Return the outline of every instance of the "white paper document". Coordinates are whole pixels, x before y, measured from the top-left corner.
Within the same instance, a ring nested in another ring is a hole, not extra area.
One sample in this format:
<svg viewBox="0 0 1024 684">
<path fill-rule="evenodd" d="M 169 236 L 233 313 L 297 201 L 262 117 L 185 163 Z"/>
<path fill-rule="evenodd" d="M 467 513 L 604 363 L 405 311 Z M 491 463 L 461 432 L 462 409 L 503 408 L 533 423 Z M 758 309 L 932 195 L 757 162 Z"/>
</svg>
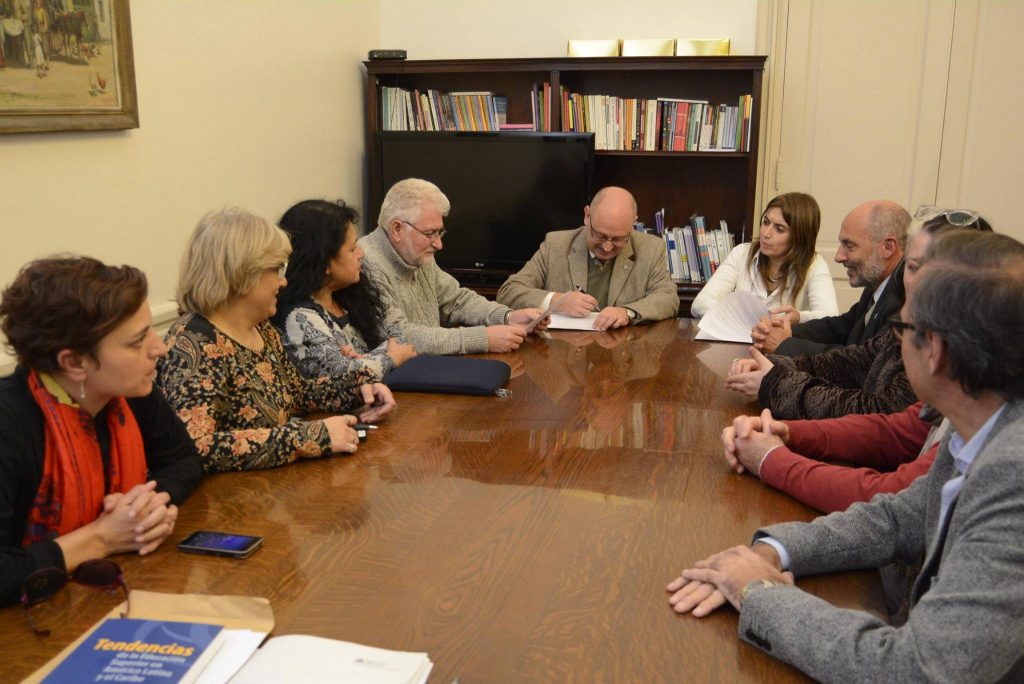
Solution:
<svg viewBox="0 0 1024 684">
<path fill-rule="evenodd" d="M 260 632 L 244 629 L 224 629 L 217 638 L 223 638 L 223 644 L 213 660 L 202 671 L 196 680 L 196 684 L 224 684 L 230 680 L 252 656 L 266 636 L 266 632 Z"/>
<path fill-rule="evenodd" d="M 698 324 L 700 331 L 694 339 L 702 340 L 752 343 L 751 330 L 760 319 L 770 315 L 767 305 L 754 294 L 744 291 L 735 291 L 714 304 Z"/>
<path fill-rule="evenodd" d="M 303 635 L 287 635 L 273 638 L 257 651 L 236 676 L 231 680 L 232 684 L 309 684 L 325 682 L 358 682 L 366 684 L 422 684 L 426 682 L 433 665 L 426 653 L 387 650 L 348 642 Z"/>
<path fill-rule="evenodd" d="M 597 318 L 598 312 L 591 312 L 586 315 L 578 318 L 556 313 L 551 313 L 551 319 L 548 325 L 549 330 L 563 329 L 572 330 L 594 330 L 594 320 Z"/>
</svg>

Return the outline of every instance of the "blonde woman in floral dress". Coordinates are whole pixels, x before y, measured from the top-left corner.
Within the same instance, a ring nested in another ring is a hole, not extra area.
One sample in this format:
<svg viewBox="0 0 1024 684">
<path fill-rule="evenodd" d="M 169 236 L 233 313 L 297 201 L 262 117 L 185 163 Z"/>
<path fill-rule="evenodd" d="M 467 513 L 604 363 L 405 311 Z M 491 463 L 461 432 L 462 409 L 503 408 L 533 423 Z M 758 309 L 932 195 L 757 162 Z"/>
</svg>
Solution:
<svg viewBox="0 0 1024 684">
<path fill-rule="evenodd" d="M 317 420 L 304 420 L 309 412 L 359 414 L 359 421 L 373 422 L 387 415 L 396 404 L 389 390 L 368 373 L 354 372 L 341 377 L 303 377 L 289 360 L 269 319 L 275 313 L 277 292 L 286 284 L 284 275 L 291 250 L 287 235 L 264 219 L 234 208 L 207 214 L 200 221 L 190 239 L 183 261 L 178 291 L 179 307 L 186 313 L 172 326 L 167 338 L 169 354 L 159 365 L 159 384 L 195 442 L 207 472 L 270 468 L 302 458 L 318 457 L 332 453 L 353 453 L 358 446 L 354 415 L 336 415 Z"/>
</svg>

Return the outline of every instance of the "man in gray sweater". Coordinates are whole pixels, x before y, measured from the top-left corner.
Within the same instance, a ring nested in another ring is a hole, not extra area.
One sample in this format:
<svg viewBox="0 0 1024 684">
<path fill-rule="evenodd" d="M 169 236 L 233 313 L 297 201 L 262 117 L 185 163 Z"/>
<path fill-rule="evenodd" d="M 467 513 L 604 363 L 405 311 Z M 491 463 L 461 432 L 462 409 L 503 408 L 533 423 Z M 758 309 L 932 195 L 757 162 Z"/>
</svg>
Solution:
<svg viewBox="0 0 1024 684">
<path fill-rule="evenodd" d="M 735 547 L 694 564 L 668 586 L 672 608 L 701 618 L 727 601 L 740 611 L 739 632 L 743 640 L 795 666 L 819 681 L 865 682 L 896 681 L 1024 682 L 1024 444 L 1024 348 L 1018 340 L 1024 325 L 1024 245 L 1004 235 L 953 230 L 937 238 L 931 248 L 938 256 L 924 265 L 893 329 L 901 339 L 901 351 L 910 381 L 921 400 L 932 405 L 948 418 L 956 432 L 944 438 L 929 473 L 898 494 L 885 494 L 809 523 L 785 523 L 758 530 L 751 547 Z M 898 629 L 869 614 L 837 608 L 792 586 L 796 576 L 884 566 L 895 561 L 911 564 L 924 559 L 911 591 L 909 620 Z"/>
<path fill-rule="evenodd" d="M 382 204 L 377 229 L 357 241 L 365 253 L 364 264 L 368 276 L 374 279 L 384 296 L 389 319 L 398 325 L 420 354 L 463 354 L 512 351 L 518 348 L 527 335 L 526 325 L 543 312 L 538 309 L 512 310 L 508 307 L 489 301 L 471 290 L 461 287 L 453 277 L 440 269 L 434 259 L 434 254 L 441 249 L 444 234 L 443 219 L 451 209 L 449 201 L 436 185 L 424 180 L 412 178 L 398 182 L 389 190 Z"/>
</svg>

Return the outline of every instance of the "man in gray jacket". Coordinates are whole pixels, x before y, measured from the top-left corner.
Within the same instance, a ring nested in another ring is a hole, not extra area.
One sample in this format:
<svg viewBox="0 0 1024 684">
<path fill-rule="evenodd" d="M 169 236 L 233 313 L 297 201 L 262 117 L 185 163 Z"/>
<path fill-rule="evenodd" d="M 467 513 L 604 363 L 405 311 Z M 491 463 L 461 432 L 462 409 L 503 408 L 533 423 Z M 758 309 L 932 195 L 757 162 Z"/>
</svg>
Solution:
<svg viewBox="0 0 1024 684">
<path fill-rule="evenodd" d="M 955 432 L 944 439 L 930 472 L 899 494 L 880 494 L 868 503 L 806 523 L 777 524 L 757 531 L 752 547 L 735 547 L 697 563 L 668 585 L 674 610 L 702 617 L 727 601 L 740 610 L 739 633 L 745 641 L 823 681 L 1024 681 L 1024 470 L 1024 349 L 1018 341 L 1024 325 L 1024 245 L 1002 234 L 953 231 L 937 238 L 931 249 L 941 255 L 924 266 L 893 330 L 901 337 L 901 350 L 909 379 L 920 399 L 934 406 L 950 420 Z M 910 615 L 904 626 L 895 628 L 868 614 L 836 608 L 792 586 L 795 576 L 883 566 L 894 561 L 912 563 L 923 558 L 923 565 L 910 594 Z"/>
<path fill-rule="evenodd" d="M 584 211 L 584 225 L 578 229 L 549 232 L 538 250 L 526 265 L 503 284 L 497 295 L 497 301 L 512 307 L 539 307 L 545 310 L 552 302 L 554 311 L 577 318 L 599 310 L 593 326 L 598 330 L 606 330 L 646 321 L 657 321 L 676 316 L 679 305 L 677 290 L 668 271 L 664 240 L 633 230 L 638 210 L 633 196 L 621 187 L 606 187 L 599 191 Z"/>
<path fill-rule="evenodd" d="M 365 253 L 364 266 L 382 292 L 390 321 L 401 329 L 420 354 L 464 354 L 511 351 L 517 349 L 528 334 L 527 325 L 543 312 L 538 309 L 513 309 L 488 300 L 469 289 L 460 286 L 456 279 L 441 269 L 434 260 L 434 254 L 442 249 L 445 230 L 442 222 L 451 207 L 448 199 L 435 184 L 425 180 L 412 178 L 400 181 L 390 188 L 382 203 L 377 229 L 357 241 Z"/>
</svg>

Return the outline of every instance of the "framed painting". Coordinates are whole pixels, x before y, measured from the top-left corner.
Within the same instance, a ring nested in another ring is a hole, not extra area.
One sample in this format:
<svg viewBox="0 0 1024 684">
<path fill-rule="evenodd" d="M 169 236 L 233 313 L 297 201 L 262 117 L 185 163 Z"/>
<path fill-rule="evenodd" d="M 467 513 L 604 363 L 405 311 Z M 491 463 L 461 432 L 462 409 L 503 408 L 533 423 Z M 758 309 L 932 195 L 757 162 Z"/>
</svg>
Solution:
<svg viewBox="0 0 1024 684">
<path fill-rule="evenodd" d="M 0 0 L 0 133 L 107 130 L 137 128 L 139 124 L 128 0 Z"/>
</svg>

